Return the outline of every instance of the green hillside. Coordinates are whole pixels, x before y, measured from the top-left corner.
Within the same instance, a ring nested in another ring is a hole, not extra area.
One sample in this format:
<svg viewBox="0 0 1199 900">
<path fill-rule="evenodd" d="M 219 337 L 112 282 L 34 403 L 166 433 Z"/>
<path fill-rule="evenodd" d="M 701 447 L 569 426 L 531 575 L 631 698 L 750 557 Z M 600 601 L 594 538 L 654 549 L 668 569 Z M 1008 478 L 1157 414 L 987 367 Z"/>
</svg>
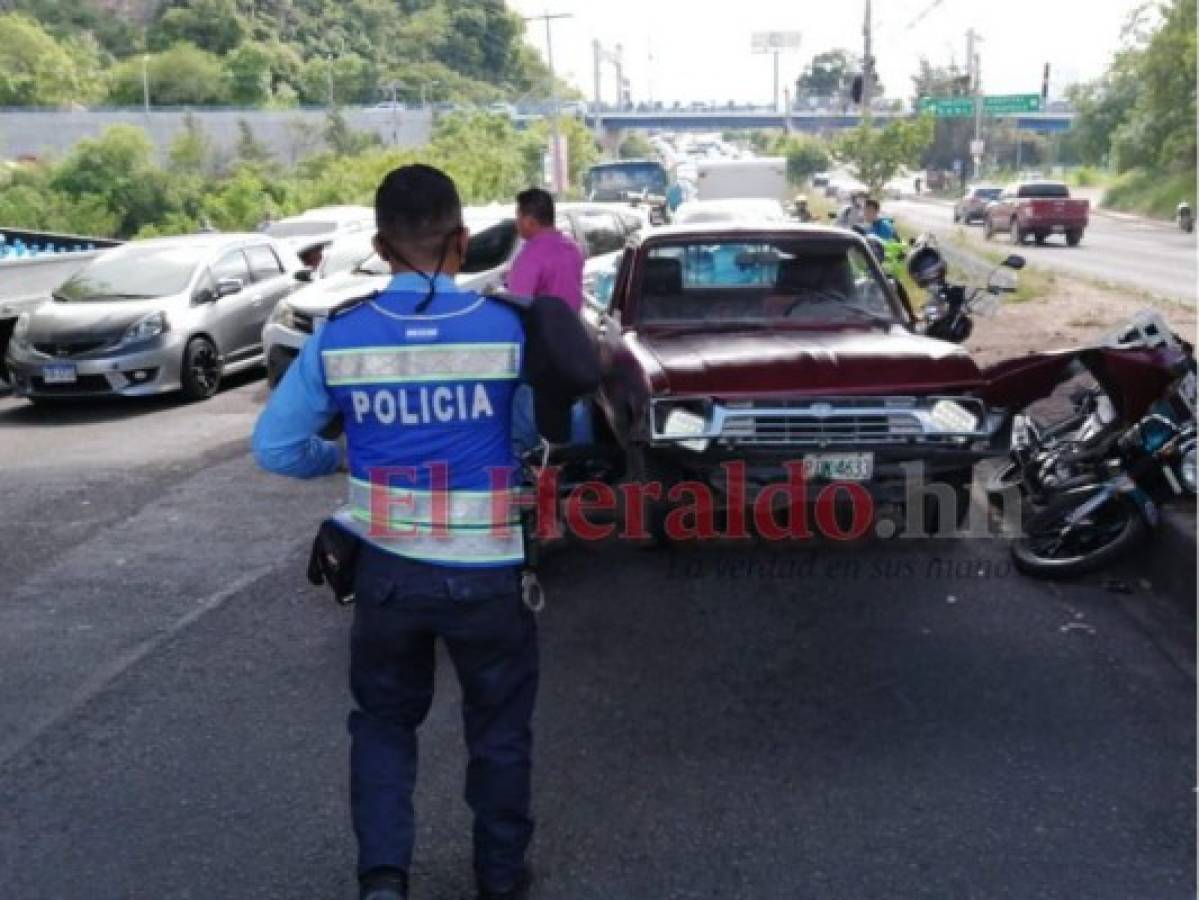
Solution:
<svg viewBox="0 0 1199 900">
<path fill-rule="evenodd" d="M 429 99 L 476 102 L 547 93 L 547 74 L 537 54 L 522 42 L 523 22 L 500 0 L 0 0 L 0 105 L 57 106 L 142 103 L 143 64 L 148 70 L 153 103 L 187 105 L 271 105 L 372 103 L 396 93 L 401 101 L 415 101 L 423 90 Z"/>
</svg>

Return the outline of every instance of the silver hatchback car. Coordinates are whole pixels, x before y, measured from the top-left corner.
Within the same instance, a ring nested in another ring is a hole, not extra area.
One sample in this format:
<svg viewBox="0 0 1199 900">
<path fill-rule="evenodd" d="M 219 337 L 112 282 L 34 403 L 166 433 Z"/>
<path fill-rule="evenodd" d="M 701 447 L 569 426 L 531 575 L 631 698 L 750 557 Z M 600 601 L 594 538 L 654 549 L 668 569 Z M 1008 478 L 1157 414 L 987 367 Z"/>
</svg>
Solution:
<svg viewBox="0 0 1199 900">
<path fill-rule="evenodd" d="M 301 266 L 296 256 L 265 235 L 203 234 L 132 242 L 103 253 L 57 288 L 49 299 L 19 317 L 10 340 L 6 359 L 15 393 L 35 401 L 46 398 L 106 395 L 142 396 L 180 390 L 188 399 L 203 399 L 215 393 L 222 377 L 262 363 L 261 330 L 275 304 L 299 286 L 293 274 Z"/>
</svg>

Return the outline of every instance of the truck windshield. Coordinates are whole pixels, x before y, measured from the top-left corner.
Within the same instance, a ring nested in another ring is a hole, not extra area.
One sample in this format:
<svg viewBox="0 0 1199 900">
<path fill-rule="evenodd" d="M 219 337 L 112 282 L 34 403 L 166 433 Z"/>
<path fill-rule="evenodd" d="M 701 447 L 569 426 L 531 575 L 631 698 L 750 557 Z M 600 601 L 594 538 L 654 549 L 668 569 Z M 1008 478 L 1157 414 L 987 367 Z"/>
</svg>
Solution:
<svg viewBox="0 0 1199 900">
<path fill-rule="evenodd" d="M 652 325 L 737 325 L 784 323 L 878 324 L 899 322 L 886 287 L 862 249 L 852 244 L 803 241 L 708 242 L 651 247 L 642 274 L 636 317 L 638 323 Z"/>
<path fill-rule="evenodd" d="M 585 188 L 588 199 L 595 201 L 607 201 L 624 200 L 627 193 L 663 195 L 666 191 L 668 186 L 668 177 L 663 165 L 653 162 L 632 162 L 593 167 L 586 175 Z"/>
</svg>

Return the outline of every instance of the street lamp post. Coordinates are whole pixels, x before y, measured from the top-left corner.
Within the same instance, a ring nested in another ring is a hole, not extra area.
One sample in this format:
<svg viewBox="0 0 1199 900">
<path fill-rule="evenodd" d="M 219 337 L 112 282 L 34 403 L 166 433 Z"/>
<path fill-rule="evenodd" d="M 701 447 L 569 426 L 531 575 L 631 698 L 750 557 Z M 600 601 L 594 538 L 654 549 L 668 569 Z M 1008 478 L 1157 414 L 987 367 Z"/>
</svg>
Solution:
<svg viewBox="0 0 1199 900">
<path fill-rule="evenodd" d="M 145 114 L 148 118 L 150 111 L 150 91 L 148 65 L 150 58 L 150 54 L 144 54 L 142 58 L 143 101 Z"/>
<path fill-rule="evenodd" d="M 544 21 L 546 30 L 547 52 L 547 62 L 549 71 L 552 109 L 552 158 L 553 188 L 555 193 L 560 193 L 564 187 L 564 174 L 562 170 L 560 120 L 560 109 L 553 58 L 551 22 L 556 19 L 573 18 L 572 14 L 551 14 L 547 12 L 538 16 L 525 17 L 525 22 L 540 20 Z"/>
</svg>

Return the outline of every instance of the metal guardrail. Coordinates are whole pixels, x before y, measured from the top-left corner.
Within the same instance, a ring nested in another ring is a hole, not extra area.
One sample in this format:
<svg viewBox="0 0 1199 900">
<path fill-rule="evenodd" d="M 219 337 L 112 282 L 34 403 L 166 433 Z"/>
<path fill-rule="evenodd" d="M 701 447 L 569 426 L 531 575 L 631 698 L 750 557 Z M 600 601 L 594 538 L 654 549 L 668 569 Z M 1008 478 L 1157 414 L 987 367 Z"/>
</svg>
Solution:
<svg viewBox="0 0 1199 900">
<path fill-rule="evenodd" d="M 66 252 L 45 253 L 34 256 L 0 258 L 0 321 L 13 318 L 26 306 L 45 297 L 56 287 L 105 249 L 120 245 L 122 241 L 71 234 L 46 232 L 0 226 L 0 233 L 8 244 L 15 244 L 18 240 L 26 246 L 54 246 Z"/>
</svg>

